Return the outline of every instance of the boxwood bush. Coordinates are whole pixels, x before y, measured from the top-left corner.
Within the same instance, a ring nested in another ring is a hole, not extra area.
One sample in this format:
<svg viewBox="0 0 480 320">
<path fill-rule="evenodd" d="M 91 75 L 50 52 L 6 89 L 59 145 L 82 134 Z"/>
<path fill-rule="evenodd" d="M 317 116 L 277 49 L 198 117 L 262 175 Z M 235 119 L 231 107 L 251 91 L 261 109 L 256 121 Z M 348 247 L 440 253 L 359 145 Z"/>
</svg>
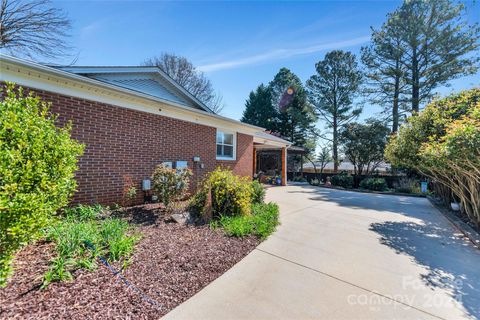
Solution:
<svg viewBox="0 0 480 320">
<path fill-rule="evenodd" d="M 388 187 L 386 182 L 385 179 L 381 178 L 365 178 L 367 179 L 363 179 L 360 183 L 360 188 L 366 189 L 374 191 L 383 191 L 387 190 Z"/>
<path fill-rule="evenodd" d="M 64 127 L 55 126 L 56 116 L 49 113 L 49 105 L 32 94 L 25 95 L 21 88 L 17 88 L 10 83 L 3 87 L 4 97 L 0 104 L 0 286 L 5 285 L 7 277 L 12 273 L 11 261 L 15 252 L 24 245 L 38 236 L 39 230 L 46 226 L 52 215 L 67 204 L 76 187 L 74 173 L 77 169 L 77 160 L 83 151 L 83 146 L 71 138 L 71 122 Z"/>
</svg>

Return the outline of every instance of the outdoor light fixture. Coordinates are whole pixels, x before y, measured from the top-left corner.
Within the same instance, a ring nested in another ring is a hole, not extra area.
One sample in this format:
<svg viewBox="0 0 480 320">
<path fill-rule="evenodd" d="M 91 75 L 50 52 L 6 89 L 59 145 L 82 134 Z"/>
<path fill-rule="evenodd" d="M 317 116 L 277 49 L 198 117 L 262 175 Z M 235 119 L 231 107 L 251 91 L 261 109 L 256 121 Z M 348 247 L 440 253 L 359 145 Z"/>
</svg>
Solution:
<svg viewBox="0 0 480 320">
<path fill-rule="evenodd" d="M 142 189 L 143 191 L 147 191 L 151 190 L 151 180 L 147 179 L 144 179 L 142 182 Z"/>
<path fill-rule="evenodd" d="M 193 158 L 193 162 L 200 162 L 200 156 L 194 156 Z"/>
</svg>

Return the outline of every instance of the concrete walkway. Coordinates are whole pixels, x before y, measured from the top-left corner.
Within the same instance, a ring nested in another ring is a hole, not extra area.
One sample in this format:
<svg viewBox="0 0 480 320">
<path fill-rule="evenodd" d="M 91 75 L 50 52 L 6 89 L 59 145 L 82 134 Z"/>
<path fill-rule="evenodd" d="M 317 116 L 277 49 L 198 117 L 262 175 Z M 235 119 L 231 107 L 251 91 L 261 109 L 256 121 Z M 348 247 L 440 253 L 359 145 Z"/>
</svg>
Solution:
<svg viewBox="0 0 480 320">
<path fill-rule="evenodd" d="M 449 223 L 426 199 L 409 197 L 367 194 L 334 190 L 307 186 L 272 187 L 268 192 L 266 200 L 278 202 L 281 209 L 281 225 L 276 233 L 260 245 L 239 263 L 200 292 L 165 316 L 166 319 L 459 319 L 480 318 L 480 251 L 464 240 Z"/>
</svg>

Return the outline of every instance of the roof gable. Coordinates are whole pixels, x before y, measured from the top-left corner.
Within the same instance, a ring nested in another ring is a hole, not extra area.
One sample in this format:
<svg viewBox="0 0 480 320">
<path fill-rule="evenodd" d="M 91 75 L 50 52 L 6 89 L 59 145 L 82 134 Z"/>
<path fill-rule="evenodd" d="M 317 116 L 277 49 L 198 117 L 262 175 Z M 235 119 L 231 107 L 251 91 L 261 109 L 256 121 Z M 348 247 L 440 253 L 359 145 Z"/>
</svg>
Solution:
<svg viewBox="0 0 480 320">
<path fill-rule="evenodd" d="M 113 85 L 135 91 L 178 104 L 213 113 L 209 108 L 157 67 L 79 67 L 75 66 L 71 67 L 57 67 L 56 68 L 110 84 Z"/>
</svg>

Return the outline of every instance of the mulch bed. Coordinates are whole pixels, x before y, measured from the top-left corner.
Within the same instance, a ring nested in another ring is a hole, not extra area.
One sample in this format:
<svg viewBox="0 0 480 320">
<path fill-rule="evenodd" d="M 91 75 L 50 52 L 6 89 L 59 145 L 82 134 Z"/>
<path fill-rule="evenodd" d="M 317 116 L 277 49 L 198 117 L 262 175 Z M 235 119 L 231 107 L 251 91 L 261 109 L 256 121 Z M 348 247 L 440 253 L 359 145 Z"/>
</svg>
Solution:
<svg viewBox="0 0 480 320">
<path fill-rule="evenodd" d="M 207 226 L 189 226 L 165 222 L 161 209 L 155 205 L 146 205 L 131 208 L 121 215 L 137 226 L 137 230 L 143 234 L 143 238 L 136 247 L 131 263 L 123 273 L 128 280 L 150 297 L 158 302 L 159 306 L 152 305 L 112 274 L 110 270 L 100 263 L 98 269 L 92 272 L 81 270 L 74 272 L 74 281 L 49 284 L 47 289 L 40 289 L 43 274 L 48 268 L 48 261 L 52 256 L 52 244 L 40 242 L 27 247 L 18 254 L 15 263 L 15 273 L 6 288 L 0 290 L 0 319 L 57 319 L 61 318 L 78 319 L 107 319 L 114 318 L 157 319 L 193 295 L 230 268 L 258 245 L 258 240 L 254 237 L 239 239 L 225 236 L 221 230 L 212 230 Z"/>
</svg>

